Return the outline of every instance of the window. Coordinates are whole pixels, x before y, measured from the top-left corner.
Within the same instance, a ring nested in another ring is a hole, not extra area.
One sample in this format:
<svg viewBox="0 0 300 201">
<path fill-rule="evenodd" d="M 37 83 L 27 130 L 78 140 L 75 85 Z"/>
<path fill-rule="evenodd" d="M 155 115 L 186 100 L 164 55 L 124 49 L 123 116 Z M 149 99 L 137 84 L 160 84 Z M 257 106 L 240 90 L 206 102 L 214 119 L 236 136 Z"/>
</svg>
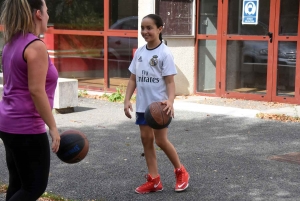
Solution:
<svg viewBox="0 0 300 201">
<path fill-rule="evenodd" d="M 121 0 L 111 0 L 109 1 L 110 5 L 110 16 L 109 29 L 120 30 L 138 30 L 138 0 L 125 0 L 127 1 Z"/>
<path fill-rule="evenodd" d="M 71 1 L 46 1 L 49 12 L 49 24 L 53 25 L 55 29 L 83 30 L 93 30 L 104 31 L 104 0 L 83 0 L 85 1 L 77 0 Z"/>
<path fill-rule="evenodd" d="M 195 1 L 193 0 L 156 0 L 155 3 L 155 13 L 161 16 L 164 22 L 164 27 L 163 34 L 164 36 L 179 37 L 194 37 L 195 33 Z"/>
</svg>

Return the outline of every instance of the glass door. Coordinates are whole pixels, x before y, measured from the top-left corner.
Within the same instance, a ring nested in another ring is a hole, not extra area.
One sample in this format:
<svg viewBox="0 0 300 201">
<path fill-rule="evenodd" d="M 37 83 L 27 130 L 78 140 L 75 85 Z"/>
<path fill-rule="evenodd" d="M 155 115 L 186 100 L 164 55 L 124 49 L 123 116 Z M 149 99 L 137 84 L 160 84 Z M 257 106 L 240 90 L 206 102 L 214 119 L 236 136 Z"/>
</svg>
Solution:
<svg viewBox="0 0 300 201">
<path fill-rule="evenodd" d="M 204 95 L 215 96 L 219 96 L 220 90 L 219 84 L 220 83 L 220 56 L 221 50 L 220 41 L 222 21 L 220 16 L 222 7 L 222 0 L 201 0 L 197 6 L 198 19 L 197 20 L 197 30 L 196 41 L 197 57 L 196 78 L 197 82 L 195 87 L 197 92 Z"/>
<path fill-rule="evenodd" d="M 272 85 L 272 100 L 281 102 L 285 100 L 289 102 L 298 102 L 297 99 L 299 99 L 299 84 L 296 78 L 296 75 L 299 75 L 299 62 L 298 58 L 298 66 L 296 61 L 297 59 L 297 49 L 299 42 L 299 38 L 298 34 L 299 30 L 299 0 L 276 0 L 276 7 L 275 30 L 273 35 L 274 39 L 274 49 L 279 50 L 274 52 L 273 78 L 274 81 Z"/>
<path fill-rule="evenodd" d="M 298 34 L 299 30 L 299 0 L 291 0 L 287 1 L 281 0 L 224 0 L 223 9 L 222 45 L 221 78 L 221 95 L 225 97 L 243 98 L 257 100 L 288 102 L 298 102 L 300 90 L 298 80 L 296 79 L 299 69 L 297 62 L 297 51 L 299 40 Z"/>
<path fill-rule="evenodd" d="M 273 51 L 272 30 L 274 30 L 274 13 L 271 8 L 273 0 L 254 1 L 236 0 L 226 0 L 224 4 L 222 35 L 222 73 L 222 96 L 229 97 L 242 98 L 260 100 L 268 100 L 271 96 L 269 89 L 271 86 L 271 82 L 268 82 L 270 76 L 273 63 L 272 54 L 268 53 Z M 245 19 L 245 13 L 253 14 L 253 18 Z"/>
</svg>

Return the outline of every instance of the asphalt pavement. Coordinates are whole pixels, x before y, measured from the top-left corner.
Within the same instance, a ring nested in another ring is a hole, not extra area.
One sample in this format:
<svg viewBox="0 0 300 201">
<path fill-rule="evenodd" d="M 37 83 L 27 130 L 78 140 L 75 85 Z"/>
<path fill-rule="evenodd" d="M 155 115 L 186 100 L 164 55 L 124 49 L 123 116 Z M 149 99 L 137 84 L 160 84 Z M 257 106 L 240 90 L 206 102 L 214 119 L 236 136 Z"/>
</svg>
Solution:
<svg viewBox="0 0 300 201">
<path fill-rule="evenodd" d="M 179 193 L 174 192 L 175 178 L 172 165 L 162 151 L 157 147 L 158 166 L 164 188 L 162 192 L 140 195 L 135 193 L 134 189 L 145 181 L 144 176 L 147 170 L 138 128 L 134 123 L 134 119 L 129 119 L 124 115 L 122 103 L 113 103 L 108 101 L 86 98 L 79 98 L 79 105 L 73 113 L 55 114 L 55 118 L 60 131 L 62 132 L 68 129 L 78 129 L 85 133 L 90 143 L 89 153 L 84 160 L 75 164 L 67 164 L 60 161 L 55 154 L 51 153 L 51 167 L 48 187 L 46 191 L 69 199 L 81 201 L 141 200 L 200 201 L 300 201 L 300 166 L 296 163 L 273 161 L 270 157 L 299 151 L 300 147 L 299 133 L 300 123 L 274 121 L 256 118 L 257 112 L 279 113 L 281 110 L 296 116 L 297 105 L 295 105 L 203 97 L 178 97 L 175 101 L 175 116 L 169 127 L 169 139 L 175 147 L 182 162 L 191 175 L 190 186 L 186 191 Z M 8 178 L 4 155 L 4 147 L 0 140 L 0 182 L 8 183 Z M 3 193 L 0 198 L 4 200 Z"/>
</svg>

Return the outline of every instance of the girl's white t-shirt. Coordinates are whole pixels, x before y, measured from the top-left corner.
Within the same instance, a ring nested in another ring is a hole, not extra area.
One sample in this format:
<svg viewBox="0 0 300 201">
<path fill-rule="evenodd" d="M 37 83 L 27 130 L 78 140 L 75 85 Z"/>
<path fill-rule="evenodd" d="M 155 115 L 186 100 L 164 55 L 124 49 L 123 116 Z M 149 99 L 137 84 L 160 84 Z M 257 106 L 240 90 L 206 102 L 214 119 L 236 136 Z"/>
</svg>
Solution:
<svg viewBox="0 0 300 201">
<path fill-rule="evenodd" d="M 173 56 L 170 51 L 168 47 L 162 42 L 159 46 L 154 49 L 147 49 L 146 45 L 141 47 L 136 50 L 134 57 L 129 67 L 129 71 L 136 76 L 136 87 L 137 91 L 136 98 L 136 112 L 144 113 L 148 105 L 156 101 L 163 101 L 168 99 L 166 84 L 164 78 L 166 76 L 178 74 L 175 65 Z"/>
</svg>

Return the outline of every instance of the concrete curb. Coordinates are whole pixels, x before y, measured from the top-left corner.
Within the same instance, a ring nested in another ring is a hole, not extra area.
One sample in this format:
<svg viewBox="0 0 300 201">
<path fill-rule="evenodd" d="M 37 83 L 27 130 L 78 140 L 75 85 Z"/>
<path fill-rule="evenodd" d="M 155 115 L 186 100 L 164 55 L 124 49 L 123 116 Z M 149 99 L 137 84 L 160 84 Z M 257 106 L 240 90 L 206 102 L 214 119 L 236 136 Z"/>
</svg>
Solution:
<svg viewBox="0 0 300 201">
<path fill-rule="evenodd" d="M 188 102 L 185 102 L 175 101 L 174 105 L 174 109 L 184 111 L 199 112 L 212 114 L 227 115 L 238 117 L 245 117 L 254 118 L 257 116 L 255 115 L 261 112 L 259 110 L 245 109 L 244 109 L 232 107 L 227 107 L 212 105 L 200 104 Z"/>
</svg>

